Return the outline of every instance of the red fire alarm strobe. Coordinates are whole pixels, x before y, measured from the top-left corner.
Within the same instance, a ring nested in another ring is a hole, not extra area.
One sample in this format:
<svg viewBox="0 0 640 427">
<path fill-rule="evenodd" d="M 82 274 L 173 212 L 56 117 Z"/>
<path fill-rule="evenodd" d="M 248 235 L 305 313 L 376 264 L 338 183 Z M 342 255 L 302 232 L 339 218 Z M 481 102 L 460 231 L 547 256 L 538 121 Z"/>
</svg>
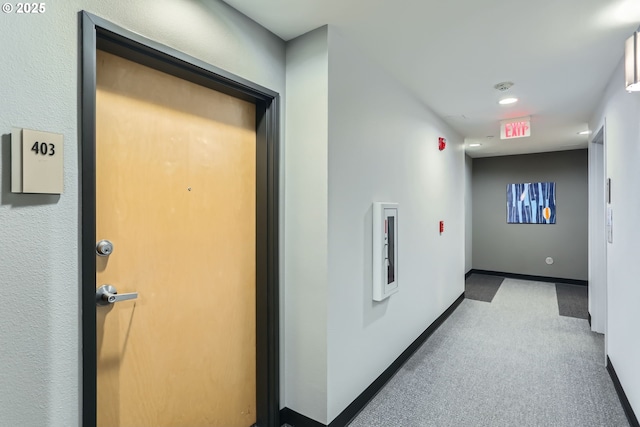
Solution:
<svg viewBox="0 0 640 427">
<path fill-rule="evenodd" d="M 441 235 L 444 231 L 444 221 L 440 221 L 439 224 L 439 231 Z"/>
<path fill-rule="evenodd" d="M 442 137 L 439 137 L 438 142 L 438 147 L 440 151 L 443 151 L 446 147 L 446 138 Z"/>
</svg>

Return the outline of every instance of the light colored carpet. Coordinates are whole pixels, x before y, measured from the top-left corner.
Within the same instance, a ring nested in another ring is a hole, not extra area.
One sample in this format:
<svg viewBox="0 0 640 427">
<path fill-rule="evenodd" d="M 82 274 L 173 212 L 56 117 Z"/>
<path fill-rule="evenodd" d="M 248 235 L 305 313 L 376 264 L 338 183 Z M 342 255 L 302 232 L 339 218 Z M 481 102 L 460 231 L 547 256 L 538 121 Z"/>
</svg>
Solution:
<svg viewBox="0 0 640 427">
<path fill-rule="evenodd" d="M 478 427 L 485 426 L 624 427 L 628 424 L 606 369 L 602 335 L 592 333 L 586 320 L 559 316 L 554 284 L 505 279 L 492 303 L 464 300 L 460 306 L 411 358 L 349 426 L 354 427 L 394 427 L 433 426 Z"/>
</svg>

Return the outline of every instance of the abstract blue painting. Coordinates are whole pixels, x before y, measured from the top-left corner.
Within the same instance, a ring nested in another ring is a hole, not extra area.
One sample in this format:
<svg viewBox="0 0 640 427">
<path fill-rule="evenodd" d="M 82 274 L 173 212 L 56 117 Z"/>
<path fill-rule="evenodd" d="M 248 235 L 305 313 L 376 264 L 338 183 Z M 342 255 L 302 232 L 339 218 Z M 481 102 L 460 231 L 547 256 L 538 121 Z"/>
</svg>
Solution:
<svg viewBox="0 0 640 427">
<path fill-rule="evenodd" d="M 507 184 L 507 223 L 523 223 L 556 224 L 556 187 L 554 182 L 538 182 L 533 183 Z"/>
</svg>

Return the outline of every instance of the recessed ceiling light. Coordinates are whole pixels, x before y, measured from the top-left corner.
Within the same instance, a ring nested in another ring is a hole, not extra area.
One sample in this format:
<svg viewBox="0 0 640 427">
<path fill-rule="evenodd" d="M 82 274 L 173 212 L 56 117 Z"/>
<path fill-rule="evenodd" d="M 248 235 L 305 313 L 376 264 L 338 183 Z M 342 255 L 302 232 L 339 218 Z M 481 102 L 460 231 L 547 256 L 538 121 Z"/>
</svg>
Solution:
<svg viewBox="0 0 640 427">
<path fill-rule="evenodd" d="M 500 99 L 498 103 L 501 105 L 509 105 L 518 102 L 518 98 L 512 97 L 510 97 L 506 98 Z"/>
<path fill-rule="evenodd" d="M 482 145 L 478 143 L 472 143 L 474 144 L 470 144 L 469 147 L 477 147 Z"/>
<path fill-rule="evenodd" d="M 577 133 L 580 135 L 589 135 L 593 132 L 590 130 L 587 130 L 583 131 Z"/>
</svg>

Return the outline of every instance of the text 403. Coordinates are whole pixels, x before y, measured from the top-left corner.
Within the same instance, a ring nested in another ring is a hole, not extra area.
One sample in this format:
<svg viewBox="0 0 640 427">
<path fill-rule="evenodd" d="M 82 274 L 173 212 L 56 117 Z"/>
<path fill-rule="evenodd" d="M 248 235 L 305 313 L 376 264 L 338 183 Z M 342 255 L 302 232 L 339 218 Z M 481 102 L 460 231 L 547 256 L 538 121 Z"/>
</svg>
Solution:
<svg viewBox="0 0 640 427">
<path fill-rule="evenodd" d="M 33 145 L 31 149 L 37 156 L 39 154 L 44 156 L 45 155 L 54 156 L 55 154 L 55 145 L 52 143 L 40 142 L 36 141 Z"/>
</svg>

